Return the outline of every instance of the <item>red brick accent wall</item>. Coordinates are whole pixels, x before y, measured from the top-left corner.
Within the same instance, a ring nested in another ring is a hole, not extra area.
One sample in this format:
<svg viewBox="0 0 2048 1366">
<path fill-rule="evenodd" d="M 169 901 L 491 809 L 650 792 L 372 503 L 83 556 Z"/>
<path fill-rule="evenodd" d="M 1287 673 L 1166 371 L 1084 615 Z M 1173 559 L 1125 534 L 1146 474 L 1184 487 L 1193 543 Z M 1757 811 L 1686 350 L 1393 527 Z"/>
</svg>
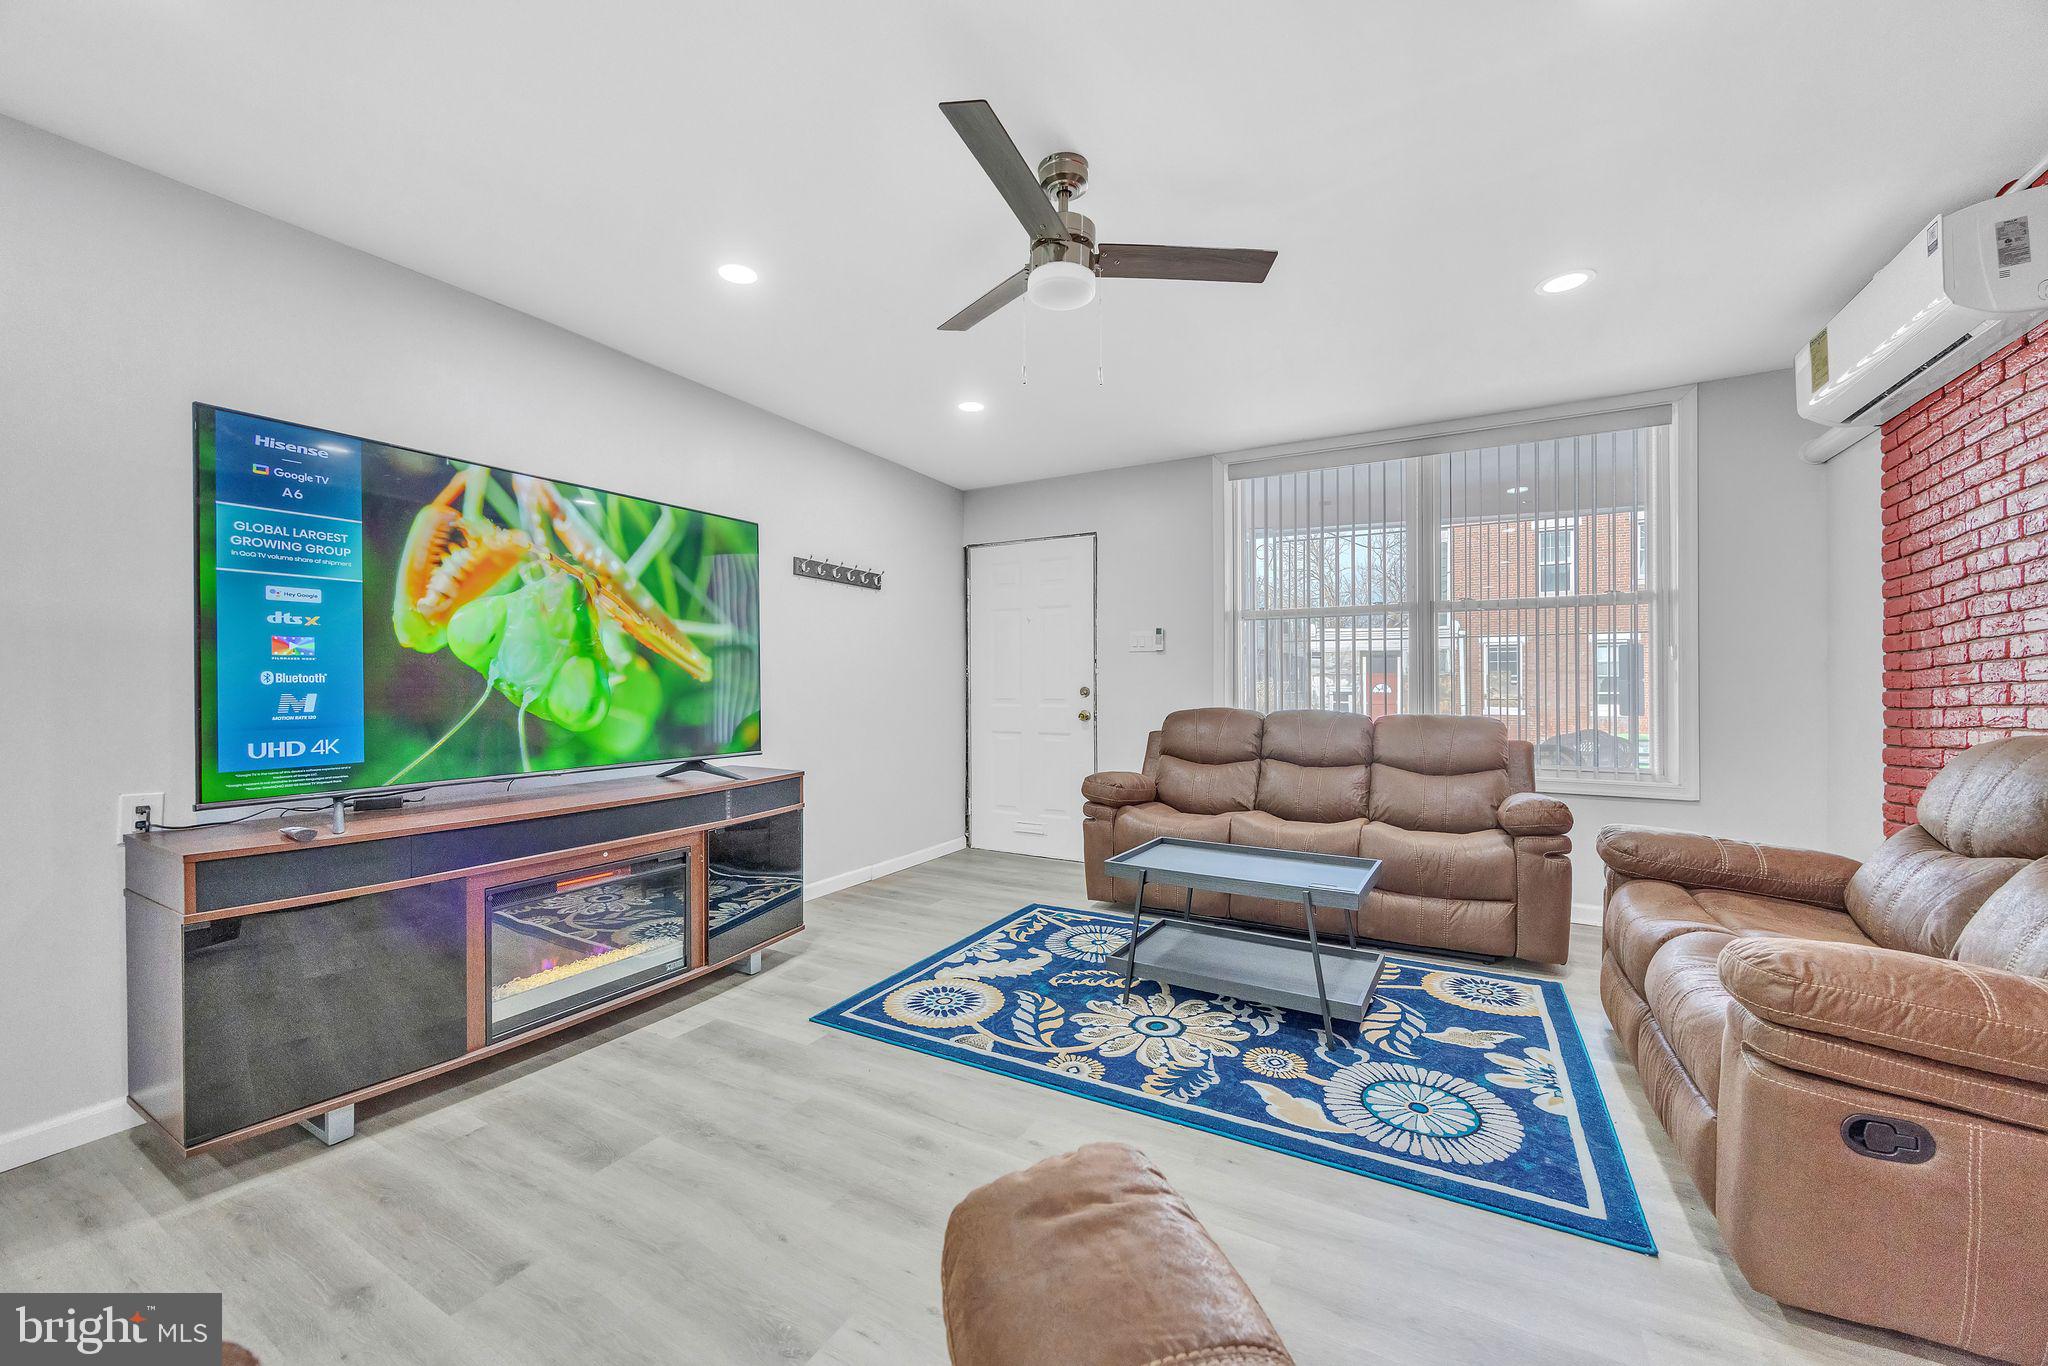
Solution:
<svg viewBox="0 0 2048 1366">
<path fill-rule="evenodd" d="M 1884 614 L 1884 819 L 1887 835 L 1913 821 L 1920 792 L 1949 755 L 1980 741 L 2023 731 L 2048 731 L 2048 325 L 2042 325 L 1883 426 L 1882 443 L 1882 537 Z"/>
</svg>

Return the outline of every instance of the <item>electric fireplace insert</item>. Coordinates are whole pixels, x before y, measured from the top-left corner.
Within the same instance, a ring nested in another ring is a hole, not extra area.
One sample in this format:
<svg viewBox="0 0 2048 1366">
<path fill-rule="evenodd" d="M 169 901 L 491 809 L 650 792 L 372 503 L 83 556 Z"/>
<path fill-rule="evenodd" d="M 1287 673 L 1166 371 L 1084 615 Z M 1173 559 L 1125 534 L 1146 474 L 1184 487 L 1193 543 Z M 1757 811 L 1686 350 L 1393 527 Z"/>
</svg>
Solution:
<svg viewBox="0 0 2048 1366">
<path fill-rule="evenodd" d="M 490 978 L 487 1035 L 493 1042 L 689 968 L 698 908 L 693 902 L 690 850 L 678 849 L 493 888 L 487 895 L 485 920 Z"/>
</svg>

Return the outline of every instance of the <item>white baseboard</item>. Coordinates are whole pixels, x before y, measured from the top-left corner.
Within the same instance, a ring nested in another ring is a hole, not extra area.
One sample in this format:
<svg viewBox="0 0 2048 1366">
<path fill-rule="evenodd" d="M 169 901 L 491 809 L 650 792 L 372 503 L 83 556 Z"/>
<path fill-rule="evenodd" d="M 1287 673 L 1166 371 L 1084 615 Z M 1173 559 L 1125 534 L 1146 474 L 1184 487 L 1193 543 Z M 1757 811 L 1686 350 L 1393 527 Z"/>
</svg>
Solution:
<svg viewBox="0 0 2048 1366">
<path fill-rule="evenodd" d="M 126 1130 L 144 1121 L 125 1099 L 121 1098 L 89 1106 L 0 1135 L 0 1172 L 28 1164 L 77 1146 Z"/>
<path fill-rule="evenodd" d="M 1598 904 L 1590 904 L 1573 903 L 1570 909 L 1570 919 L 1573 924 L 1597 926 L 1602 925 L 1603 915 L 1602 907 Z"/>
<path fill-rule="evenodd" d="M 811 900 L 915 866 L 966 848 L 966 838 L 962 836 L 904 855 L 815 881 L 806 881 L 805 900 Z"/>
</svg>

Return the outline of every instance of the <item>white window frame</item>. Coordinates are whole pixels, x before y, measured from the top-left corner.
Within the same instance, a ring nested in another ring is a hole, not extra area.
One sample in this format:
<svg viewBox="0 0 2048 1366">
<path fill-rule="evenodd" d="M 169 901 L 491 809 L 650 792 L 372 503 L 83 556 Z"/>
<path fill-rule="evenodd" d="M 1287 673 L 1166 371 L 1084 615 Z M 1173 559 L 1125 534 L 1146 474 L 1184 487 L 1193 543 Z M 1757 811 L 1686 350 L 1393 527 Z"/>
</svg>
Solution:
<svg viewBox="0 0 2048 1366">
<path fill-rule="evenodd" d="M 1697 801 L 1699 796 L 1699 611 L 1697 441 L 1697 389 L 1686 386 L 1395 429 L 1229 452 L 1213 457 L 1212 544 L 1216 569 L 1212 584 L 1217 616 L 1225 624 L 1212 640 L 1214 695 L 1234 701 L 1239 695 L 1234 596 L 1239 567 L 1229 511 L 1230 484 L 1239 467 L 1256 466 L 1259 474 L 1328 467 L 1580 434 L 1587 419 L 1619 418 L 1637 409 L 1669 407 L 1668 488 L 1660 490 L 1667 524 L 1646 520 L 1646 563 L 1654 568 L 1664 634 L 1654 714 L 1664 762 L 1661 779 L 1567 777 L 1538 770 L 1537 789 L 1548 793 L 1653 800 Z M 1437 583 L 1438 538 L 1422 535 L 1412 570 L 1418 583 Z M 1417 658 L 1410 667 L 1431 671 L 1426 687 L 1434 692 L 1435 651 L 1423 632 L 1411 632 Z"/>
</svg>

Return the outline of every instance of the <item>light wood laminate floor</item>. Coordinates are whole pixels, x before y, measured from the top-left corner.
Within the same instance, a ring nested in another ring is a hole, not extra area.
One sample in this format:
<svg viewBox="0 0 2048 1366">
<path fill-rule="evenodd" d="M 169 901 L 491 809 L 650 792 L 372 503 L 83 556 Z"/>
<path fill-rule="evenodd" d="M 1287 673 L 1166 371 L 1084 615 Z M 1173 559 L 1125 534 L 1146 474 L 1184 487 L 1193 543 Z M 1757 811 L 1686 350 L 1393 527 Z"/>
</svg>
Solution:
<svg viewBox="0 0 2048 1366">
<path fill-rule="evenodd" d="M 945 1361 L 936 1272 L 945 1217 L 962 1193 L 993 1176 L 1094 1139 L 1128 1139 L 1153 1156 L 1228 1250 L 1303 1363 L 1821 1363 L 1967 1359 L 1950 1352 L 1778 1306 L 1747 1288 L 1655 1119 L 1597 1004 L 1598 932 L 1577 928 L 1566 982 L 1662 1255 L 1654 1259 L 808 1023 L 810 1014 L 1028 902 L 1086 906 L 1077 865 L 969 850 L 811 903 L 808 931 L 771 953 L 762 975 L 721 979 L 430 1085 L 359 1106 L 357 1137 L 329 1151 L 296 1130 L 181 1163 L 139 1129 L 0 1175 L 0 1285 L 10 1289 L 222 1290 L 229 1335 L 255 1348 L 267 1366 L 818 1362 L 872 1365 Z"/>
</svg>

